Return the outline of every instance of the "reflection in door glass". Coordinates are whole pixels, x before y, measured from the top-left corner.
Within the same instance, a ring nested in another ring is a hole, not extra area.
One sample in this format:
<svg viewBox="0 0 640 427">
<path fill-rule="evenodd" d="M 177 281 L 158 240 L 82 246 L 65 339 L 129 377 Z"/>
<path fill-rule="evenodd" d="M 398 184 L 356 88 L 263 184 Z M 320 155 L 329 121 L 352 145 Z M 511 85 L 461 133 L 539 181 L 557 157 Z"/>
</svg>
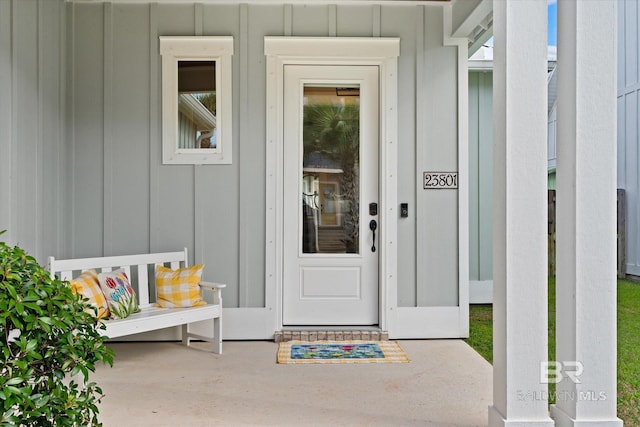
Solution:
<svg viewBox="0 0 640 427">
<path fill-rule="evenodd" d="M 337 86 L 304 85 L 303 147 L 302 190 L 302 212 L 303 220 L 302 241 L 303 253 L 359 253 L 359 195 L 360 109 L 359 105 L 360 99 L 359 86 Z"/>
</svg>

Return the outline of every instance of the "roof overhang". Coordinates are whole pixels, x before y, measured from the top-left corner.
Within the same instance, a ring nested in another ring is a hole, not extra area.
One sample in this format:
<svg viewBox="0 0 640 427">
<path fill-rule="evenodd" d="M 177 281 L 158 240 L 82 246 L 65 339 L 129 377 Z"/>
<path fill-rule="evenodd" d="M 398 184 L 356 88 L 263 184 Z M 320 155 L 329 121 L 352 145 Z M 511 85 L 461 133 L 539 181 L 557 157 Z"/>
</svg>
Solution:
<svg viewBox="0 0 640 427">
<path fill-rule="evenodd" d="M 452 10 L 451 17 L 452 21 L 451 26 L 452 32 L 451 37 L 456 38 L 466 38 L 468 41 L 469 51 L 468 55 L 471 56 L 493 35 L 493 4 L 492 0 L 452 0 L 451 5 Z"/>
</svg>

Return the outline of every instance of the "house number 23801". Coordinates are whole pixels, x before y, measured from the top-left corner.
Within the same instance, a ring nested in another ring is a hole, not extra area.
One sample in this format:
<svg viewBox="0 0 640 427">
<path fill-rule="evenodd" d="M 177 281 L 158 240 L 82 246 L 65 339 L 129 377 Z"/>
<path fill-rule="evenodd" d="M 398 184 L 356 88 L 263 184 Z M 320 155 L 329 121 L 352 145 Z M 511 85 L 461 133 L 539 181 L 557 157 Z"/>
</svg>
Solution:
<svg viewBox="0 0 640 427">
<path fill-rule="evenodd" d="M 424 172 L 424 189 L 458 189 L 458 172 Z"/>
</svg>

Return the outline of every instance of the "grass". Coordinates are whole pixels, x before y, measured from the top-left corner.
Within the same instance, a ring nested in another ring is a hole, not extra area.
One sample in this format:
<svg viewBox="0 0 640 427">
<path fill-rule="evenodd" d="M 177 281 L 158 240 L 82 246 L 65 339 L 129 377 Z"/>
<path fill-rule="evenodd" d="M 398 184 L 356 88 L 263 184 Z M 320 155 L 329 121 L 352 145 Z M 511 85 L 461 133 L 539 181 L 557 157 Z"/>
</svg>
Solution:
<svg viewBox="0 0 640 427">
<path fill-rule="evenodd" d="M 619 417 L 625 421 L 627 426 L 640 426 L 640 284 L 627 281 L 618 281 L 618 353 L 617 357 L 618 365 L 618 409 Z"/>
<path fill-rule="evenodd" d="M 617 308 L 618 322 L 618 346 L 617 350 L 618 378 L 617 390 L 618 394 L 618 415 L 628 427 L 640 427 L 640 284 L 620 279 L 618 283 L 618 304 Z M 471 305 L 470 310 L 470 335 L 466 342 L 492 364 L 492 305 Z M 548 360 L 555 360 L 555 281 L 552 277 L 549 281 L 549 347 Z M 550 384 L 550 397 L 553 397 L 554 384 Z"/>
</svg>

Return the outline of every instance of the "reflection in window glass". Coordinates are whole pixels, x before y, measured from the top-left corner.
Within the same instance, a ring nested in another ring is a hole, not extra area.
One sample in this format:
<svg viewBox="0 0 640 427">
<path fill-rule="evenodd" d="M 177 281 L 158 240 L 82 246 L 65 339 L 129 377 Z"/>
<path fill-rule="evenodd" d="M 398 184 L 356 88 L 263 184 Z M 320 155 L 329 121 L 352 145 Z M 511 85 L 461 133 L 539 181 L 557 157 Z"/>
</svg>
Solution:
<svg viewBox="0 0 640 427">
<path fill-rule="evenodd" d="M 178 61 L 178 148 L 183 149 L 189 148 L 204 149 L 217 149 L 216 90 L 216 61 Z"/>
<path fill-rule="evenodd" d="M 313 86 L 304 86 L 303 144 L 302 193 L 303 226 L 302 241 L 303 253 L 359 253 L 359 230 L 360 226 L 359 209 L 360 203 L 359 162 L 360 142 L 359 121 L 360 123 L 359 87 Z"/>
</svg>

